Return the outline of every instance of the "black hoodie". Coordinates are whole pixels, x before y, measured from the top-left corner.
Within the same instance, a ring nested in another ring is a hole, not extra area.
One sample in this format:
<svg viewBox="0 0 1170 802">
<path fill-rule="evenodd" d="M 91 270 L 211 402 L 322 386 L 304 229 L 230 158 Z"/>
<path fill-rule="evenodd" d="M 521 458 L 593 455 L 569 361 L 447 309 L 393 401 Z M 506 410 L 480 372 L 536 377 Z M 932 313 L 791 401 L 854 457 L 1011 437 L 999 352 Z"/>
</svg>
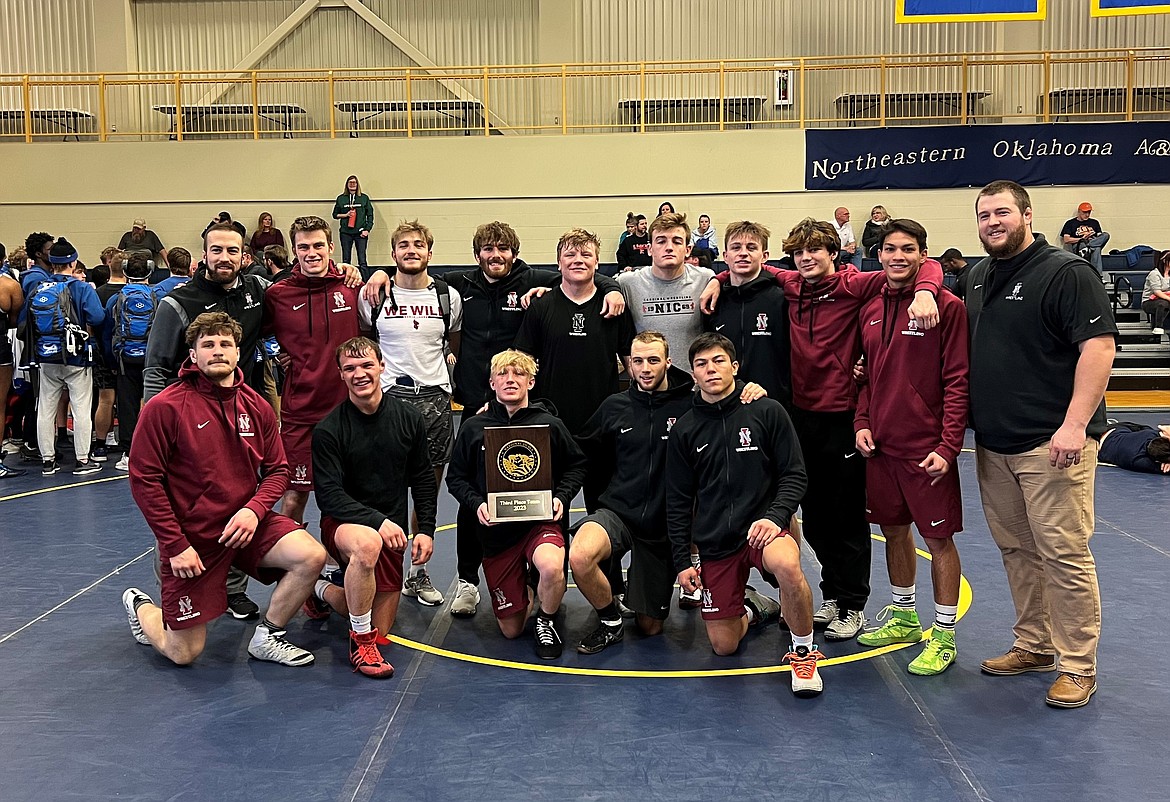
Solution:
<svg viewBox="0 0 1170 802">
<path fill-rule="evenodd" d="M 711 405 L 695 393 L 692 410 L 675 424 L 670 435 L 666 474 L 666 505 L 668 530 L 676 572 L 689 568 L 692 538 L 703 560 L 719 560 L 736 554 L 745 544 L 748 531 L 754 521 L 765 518 L 786 529 L 807 488 L 807 477 L 800 445 L 786 410 L 776 400 L 766 397 L 748 405 L 741 404 L 742 383 L 738 383 L 731 395 Z"/>
<path fill-rule="evenodd" d="M 495 282 L 488 281 L 481 268 L 448 272 L 441 276 L 461 297 L 463 311 L 460 350 L 454 370 L 454 400 L 475 410 L 492 397 L 488 383 L 491 357 L 513 345 L 524 315 L 521 300 L 528 291 L 536 287 L 554 287 L 560 283 L 560 274 L 554 271 L 533 268 L 517 257 L 507 276 Z M 621 289 L 616 281 L 598 273 L 594 280 L 602 294 Z"/>
<path fill-rule="evenodd" d="M 599 498 L 599 506 L 616 513 L 636 535 L 650 542 L 666 542 L 665 510 L 666 494 L 663 478 L 666 462 L 668 435 L 675 423 L 691 409 L 694 384 L 692 377 L 680 368 L 671 365 L 667 374 L 667 389 L 652 393 L 643 391 L 633 382 L 627 391 L 612 394 L 606 399 L 576 437 L 588 457 L 591 475 L 603 474 L 609 477 L 608 485 Z"/>
<path fill-rule="evenodd" d="M 567 521 L 570 503 L 582 486 L 586 472 L 586 458 L 561 420 L 546 408 L 546 402 L 533 401 L 510 417 L 505 407 L 493 399 L 485 412 L 471 417 L 461 423 L 447 474 L 447 488 L 461 506 L 475 512 L 487 499 L 484 442 L 484 427 L 491 426 L 545 425 L 549 426 L 554 497 L 561 501 L 564 511 L 563 521 Z M 501 553 L 522 540 L 533 527 L 533 522 L 514 522 L 484 526 L 476 520 L 476 533 L 484 548 L 484 556 L 493 556 Z"/>
<path fill-rule="evenodd" d="M 738 286 L 729 283 L 723 290 L 715 313 L 704 317 L 704 329 L 726 336 L 735 346 L 740 367 L 737 375 L 742 381 L 759 383 L 771 397 L 788 406 L 791 402 L 791 362 L 788 311 L 784 290 L 769 272 L 763 270 L 755 279 Z"/>
</svg>

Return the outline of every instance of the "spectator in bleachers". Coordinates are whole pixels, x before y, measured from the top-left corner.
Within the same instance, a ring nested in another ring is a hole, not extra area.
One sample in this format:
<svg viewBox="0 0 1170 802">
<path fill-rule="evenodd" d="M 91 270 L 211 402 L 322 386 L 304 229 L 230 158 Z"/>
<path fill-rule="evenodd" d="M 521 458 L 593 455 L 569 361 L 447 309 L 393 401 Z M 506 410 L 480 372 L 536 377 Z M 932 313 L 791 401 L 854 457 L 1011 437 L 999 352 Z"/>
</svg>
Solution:
<svg viewBox="0 0 1170 802">
<path fill-rule="evenodd" d="M 292 270 L 287 249 L 282 245 L 270 245 L 264 248 L 263 255 L 264 263 L 274 284 L 292 275 Z"/>
<path fill-rule="evenodd" d="M 123 234 L 118 244 L 118 249 L 124 252 L 143 250 L 151 252 L 150 258 L 158 264 L 164 264 L 167 257 L 167 250 L 155 232 L 147 228 L 145 218 L 138 218 L 133 221 L 131 230 Z"/>
<path fill-rule="evenodd" d="M 274 226 L 273 216 L 268 212 L 263 212 L 259 215 L 257 229 L 253 234 L 249 243 L 253 254 L 260 254 L 268 245 L 276 245 L 285 246 L 284 234 Z"/>
<path fill-rule="evenodd" d="M 965 299 L 967 279 L 970 269 L 966 260 L 957 248 L 950 248 L 943 252 L 939 260 L 944 272 L 944 284 L 956 295 L 961 299 Z"/>
<path fill-rule="evenodd" d="M 1126 470 L 1158 474 L 1170 474 L 1170 426 L 1162 425 L 1155 428 L 1141 424 L 1119 421 L 1110 425 L 1101 436 L 1098 460 Z"/>
<path fill-rule="evenodd" d="M 632 211 L 627 213 L 627 216 L 625 222 L 625 230 L 618 239 L 619 248 L 626 238 L 634 234 L 636 229 L 637 221 L 636 215 Z"/>
<path fill-rule="evenodd" d="M 1102 250 L 1109 240 L 1110 234 L 1103 232 L 1100 222 L 1090 216 L 1093 210 L 1091 203 L 1085 202 L 1080 204 L 1075 217 L 1067 220 L 1061 231 L 1061 237 L 1065 250 L 1079 255 L 1091 264 L 1099 275 L 1103 275 Z"/>
<path fill-rule="evenodd" d="M 648 233 L 648 224 L 645 216 L 640 214 L 635 216 L 635 232 L 624 239 L 617 249 L 616 257 L 619 270 L 627 271 L 651 265 L 651 257 L 649 253 L 650 241 Z"/>
<path fill-rule="evenodd" d="M 716 231 L 712 225 L 709 215 L 703 214 L 698 217 L 698 226 L 692 233 L 691 241 L 692 253 L 699 251 L 706 251 L 710 253 L 712 260 L 718 257 L 719 251 Z"/>
<path fill-rule="evenodd" d="M 656 216 L 661 216 L 665 214 L 675 214 L 675 209 L 670 201 L 665 201 L 661 203 Z"/>
<path fill-rule="evenodd" d="M 863 232 L 862 241 L 863 254 L 871 258 L 877 258 L 877 252 L 882 227 L 891 217 L 883 205 L 877 205 L 872 208 L 870 220 L 866 222 Z"/>
<path fill-rule="evenodd" d="M 224 223 L 229 225 L 234 229 L 239 232 L 242 238 L 247 242 L 246 228 L 240 223 L 234 220 L 228 211 L 222 211 L 210 221 L 203 231 L 202 237 L 214 226 Z"/>
<path fill-rule="evenodd" d="M 845 207 L 839 207 L 835 210 L 832 224 L 841 242 L 841 246 L 838 256 L 839 263 L 843 265 L 851 263 L 860 269 L 862 254 L 850 222 L 850 211 Z"/>
<path fill-rule="evenodd" d="M 1160 253 L 1154 269 L 1150 271 L 1146 278 L 1143 293 L 1142 310 L 1150 316 L 1154 334 L 1160 336 L 1165 333 L 1164 328 L 1166 319 L 1170 314 L 1170 250 L 1165 250 Z"/>
</svg>

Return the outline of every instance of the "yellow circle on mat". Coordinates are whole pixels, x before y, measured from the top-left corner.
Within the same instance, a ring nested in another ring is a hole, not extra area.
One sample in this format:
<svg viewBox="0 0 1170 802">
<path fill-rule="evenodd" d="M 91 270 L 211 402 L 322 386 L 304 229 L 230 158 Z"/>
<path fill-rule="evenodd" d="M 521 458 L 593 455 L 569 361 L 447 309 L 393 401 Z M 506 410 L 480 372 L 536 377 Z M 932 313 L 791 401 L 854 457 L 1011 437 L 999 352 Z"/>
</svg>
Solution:
<svg viewBox="0 0 1170 802">
<path fill-rule="evenodd" d="M 694 670 L 662 670 L 656 671 L 609 669 L 599 669 L 532 663 L 499 659 L 449 650 L 392 634 L 389 640 L 401 646 L 441 657 L 477 664 L 517 670 L 555 674 L 626 678 L 694 678 L 760 675 L 791 671 L 788 665 L 775 665 L 722 669 Z M 873 658 L 919 644 L 907 643 L 891 645 L 818 661 L 819 667 L 845 664 Z M 958 619 L 962 619 L 972 605 L 972 589 L 965 576 L 961 576 Z M 917 554 L 927 560 L 931 559 L 929 552 L 916 548 Z M 437 527 L 437 532 L 455 528 L 454 523 Z M 871 533 L 871 538 L 884 543 L 883 536 Z M 924 631 L 924 639 L 930 636 L 930 629 Z"/>
</svg>

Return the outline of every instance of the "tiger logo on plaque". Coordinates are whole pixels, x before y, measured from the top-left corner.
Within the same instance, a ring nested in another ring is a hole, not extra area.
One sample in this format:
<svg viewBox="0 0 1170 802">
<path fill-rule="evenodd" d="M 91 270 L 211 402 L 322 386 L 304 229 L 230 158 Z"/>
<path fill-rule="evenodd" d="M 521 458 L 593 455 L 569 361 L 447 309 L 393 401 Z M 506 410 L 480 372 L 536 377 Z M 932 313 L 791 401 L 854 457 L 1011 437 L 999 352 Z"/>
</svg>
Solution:
<svg viewBox="0 0 1170 802">
<path fill-rule="evenodd" d="M 529 521 L 549 521 L 553 519 L 552 492 L 553 482 L 549 456 L 551 452 L 549 427 L 545 425 L 524 426 L 484 427 L 485 471 L 489 520 L 493 523 Z"/>
</svg>

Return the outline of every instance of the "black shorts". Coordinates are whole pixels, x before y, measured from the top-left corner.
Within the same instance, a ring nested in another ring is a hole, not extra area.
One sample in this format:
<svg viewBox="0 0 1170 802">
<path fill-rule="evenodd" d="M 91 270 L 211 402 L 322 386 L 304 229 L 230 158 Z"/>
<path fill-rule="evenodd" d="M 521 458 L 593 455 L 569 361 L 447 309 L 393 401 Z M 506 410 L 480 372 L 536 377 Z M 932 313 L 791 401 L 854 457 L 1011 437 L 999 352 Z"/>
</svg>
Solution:
<svg viewBox="0 0 1170 802">
<path fill-rule="evenodd" d="M 631 553 L 631 564 L 626 581 L 625 604 L 636 612 L 657 620 L 664 620 L 668 617 L 673 596 L 673 589 L 677 574 L 674 570 L 670 544 L 667 539 L 652 539 L 637 535 L 629 528 L 617 513 L 601 507 L 594 513 L 578 521 L 573 528 L 574 535 L 584 523 L 594 523 L 602 527 L 608 534 L 611 546 L 610 568 L 618 567 L 626 553 Z M 605 574 L 610 572 L 603 566 Z"/>
<path fill-rule="evenodd" d="M 110 368 L 99 358 L 94 361 L 93 370 L 93 386 L 95 391 L 110 390 L 116 390 L 116 374 L 114 370 Z"/>
<path fill-rule="evenodd" d="M 0 332 L 0 367 L 11 366 L 14 364 L 14 354 L 11 337 L 15 335 L 7 331 Z M 3 389 L 7 393 L 7 387 Z"/>
</svg>

